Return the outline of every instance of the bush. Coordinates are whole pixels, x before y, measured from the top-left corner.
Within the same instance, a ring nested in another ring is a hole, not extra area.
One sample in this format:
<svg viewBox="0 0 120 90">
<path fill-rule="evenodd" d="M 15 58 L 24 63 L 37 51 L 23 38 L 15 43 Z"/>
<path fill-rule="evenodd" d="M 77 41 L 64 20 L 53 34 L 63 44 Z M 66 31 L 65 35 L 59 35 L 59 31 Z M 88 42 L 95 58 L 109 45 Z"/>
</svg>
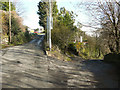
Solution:
<svg viewBox="0 0 120 90">
<path fill-rule="evenodd" d="M 29 42 L 31 39 L 31 34 L 30 36 L 29 31 L 25 30 L 27 31 L 25 32 L 23 38 L 24 36 L 26 40 L 25 41 L 25 42 Z"/>
<path fill-rule="evenodd" d="M 24 33 L 20 32 L 22 33 L 19 33 L 19 34 L 12 37 L 12 44 L 17 45 L 22 44 L 26 41 L 24 40 L 25 38 Z"/>
<path fill-rule="evenodd" d="M 68 51 L 72 52 L 73 54 L 78 55 L 77 48 L 76 50 L 75 43 L 70 43 L 68 46 Z"/>
<path fill-rule="evenodd" d="M 27 32 L 20 32 L 19 34 L 12 37 L 12 44 L 14 45 L 18 45 L 26 43 L 30 41 L 31 39 L 31 35 Z"/>
</svg>

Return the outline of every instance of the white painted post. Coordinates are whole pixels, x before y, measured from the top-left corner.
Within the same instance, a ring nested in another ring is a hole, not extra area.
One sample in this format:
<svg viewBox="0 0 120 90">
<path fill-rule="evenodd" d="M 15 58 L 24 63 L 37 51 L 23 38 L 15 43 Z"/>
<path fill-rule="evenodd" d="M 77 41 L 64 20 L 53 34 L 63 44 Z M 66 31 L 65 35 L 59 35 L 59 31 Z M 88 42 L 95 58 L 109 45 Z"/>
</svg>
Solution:
<svg viewBox="0 0 120 90">
<path fill-rule="evenodd" d="M 80 36 L 80 42 L 83 42 L 83 38 L 84 37 Z"/>
</svg>

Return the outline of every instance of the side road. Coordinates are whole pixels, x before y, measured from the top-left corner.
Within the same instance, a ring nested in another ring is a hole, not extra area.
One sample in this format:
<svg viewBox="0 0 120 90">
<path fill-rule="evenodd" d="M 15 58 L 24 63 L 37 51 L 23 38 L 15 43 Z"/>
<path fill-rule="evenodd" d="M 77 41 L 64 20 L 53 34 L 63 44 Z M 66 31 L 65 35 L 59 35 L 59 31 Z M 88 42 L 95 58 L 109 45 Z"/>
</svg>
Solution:
<svg viewBox="0 0 120 90">
<path fill-rule="evenodd" d="M 42 41 L 44 37 L 45 36 L 40 36 L 40 38 L 34 40 L 27 44 L 19 46 L 11 47 L 7 48 L 2 50 L 2 64 L 1 62 L 2 68 L 2 72 L 0 72 L 2 75 L 2 87 L 5 88 L 66 88 L 70 87 L 83 88 L 118 88 L 119 86 L 118 78 L 116 69 L 114 66 L 105 63 L 100 60 L 84 60 L 79 57 L 74 58 L 74 62 L 66 62 L 61 60 L 57 60 L 51 57 L 46 56 L 43 51 L 41 47 L 42 47 Z"/>
</svg>

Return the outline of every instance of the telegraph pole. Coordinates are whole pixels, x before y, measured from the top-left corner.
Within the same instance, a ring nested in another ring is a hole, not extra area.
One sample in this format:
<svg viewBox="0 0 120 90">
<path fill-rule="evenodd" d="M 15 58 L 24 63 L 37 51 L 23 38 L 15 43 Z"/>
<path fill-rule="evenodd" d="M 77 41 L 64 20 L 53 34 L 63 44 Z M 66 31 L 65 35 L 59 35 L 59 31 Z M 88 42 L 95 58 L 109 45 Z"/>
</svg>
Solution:
<svg viewBox="0 0 120 90">
<path fill-rule="evenodd" d="M 2 39 L 3 41 L 2 36 L 2 4 L 0 3 L 1 4 L 0 11 L 0 34 L 1 32 L 0 40 L 0 44 L 3 44 L 2 43 Z M 2 46 L 0 45 L 0 49 L 2 49 Z"/>
<path fill-rule="evenodd" d="M 47 46 L 49 43 L 49 18 L 48 7 L 46 8 L 47 14 Z"/>
<path fill-rule="evenodd" d="M 9 43 L 11 43 L 11 4 L 10 0 L 9 1 Z"/>
</svg>

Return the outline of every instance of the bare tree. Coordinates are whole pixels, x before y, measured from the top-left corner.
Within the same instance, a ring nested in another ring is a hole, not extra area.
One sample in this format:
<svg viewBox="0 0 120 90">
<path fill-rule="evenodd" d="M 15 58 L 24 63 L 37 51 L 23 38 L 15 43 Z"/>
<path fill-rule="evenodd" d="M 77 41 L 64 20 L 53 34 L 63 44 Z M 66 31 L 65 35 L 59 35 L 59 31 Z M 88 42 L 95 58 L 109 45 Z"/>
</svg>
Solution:
<svg viewBox="0 0 120 90">
<path fill-rule="evenodd" d="M 102 36 L 105 36 L 103 40 L 103 41 L 107 42 L 106 41 L 108 42 L 106 43 L 108 46 L 111 52 L 115 52 L 119 53 L 120 51 L 120 28 L 119 30 L 120 26 L 120 3 L 116 0 L 97 0 L 97 2 L 89 3 L 84 3 L 84 5 L 87 11 L 89 11 L 88 15 L 93 17 L 93 20 L 90 21 L 93 21 L 89 23 L 91 27 L 95 26 L 99 26 L 100 24 L 101 28 L 100 26 L 101 30 L 100 31 Z"/>
<path fill-rule="evenodd" d="M 120 43 L 119 44 L 120 40 L 120 29 L 119 31 L 120 23 L 120 7 L 116 1 L 114 0 L 105 0 L 105 2 L 102 2 L 99 0 L 98 5 L 98 7 L 102 10 L 103 14 L 101 15 L 103 15 L 101 23 L 102 27 L 104 31 L 106 30 L 108 34 L 107 33 L 108 37 L 108 45 L 112 53 L 113 52 L 119 52 L 120 48 L 119 49 Z"/>
<path fill-rule="evenodd" d="M 25 12 L 26 12 L 26 10 L 24 6 L 24 4 L 22 0 L 18 0 L 14 1 L 14 2 L 16 9 L 16 11 L 19 16 L 23 17 Z"/>
</svg>

